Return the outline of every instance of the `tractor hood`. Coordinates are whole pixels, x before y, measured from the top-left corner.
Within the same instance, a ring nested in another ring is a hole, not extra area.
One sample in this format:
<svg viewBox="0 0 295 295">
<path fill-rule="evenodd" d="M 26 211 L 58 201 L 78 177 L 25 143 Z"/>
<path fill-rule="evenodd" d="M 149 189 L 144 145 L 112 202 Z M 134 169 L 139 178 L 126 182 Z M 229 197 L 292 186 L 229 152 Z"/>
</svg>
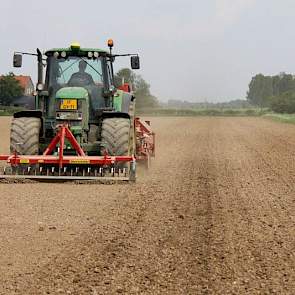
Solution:
<svg viewBox="0 0 295 295">
<path fill-rule="evenodd" d="M 81 87 L 66 87 L 59 89 L 56 93 L 56 98 L 59 99 L 87 99 L 88 95 L 88 91 L 85 88 Z"/>
<path fill-rule="evenodd" d="M 88 91 L 82 87 L 65 87 L 58 90 L 55 95 L 56 101 L 56 119 L 60 121 L 71 121 L 71 132 L 73 132 L 75 136 L 82 134 L 83 130 L 88 131 L 89 127 L 88 122 L 89 124 L 89 98 Z"/>
</svg>

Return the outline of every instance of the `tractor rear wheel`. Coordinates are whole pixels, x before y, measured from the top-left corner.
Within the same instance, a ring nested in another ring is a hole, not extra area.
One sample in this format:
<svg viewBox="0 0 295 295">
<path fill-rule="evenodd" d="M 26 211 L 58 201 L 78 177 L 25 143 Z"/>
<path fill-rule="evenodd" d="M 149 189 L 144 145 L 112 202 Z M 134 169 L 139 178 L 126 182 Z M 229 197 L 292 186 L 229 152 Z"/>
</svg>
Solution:
<svg viewBox="0 0 295 295">
<path fill-rule="evenodd" d="M 131 128 L 130 123 L 130 119 L 124 118 L 105 118 L 102 123 L 101 139 L 103 146 L 101 152 L 103 155 L 105 150 L 108 155 L 115 156 L 121 156 L 130 155 L 132 152 L 132 139 L 130 130 Z"/>
<path fill-rule="evenodd" d="M 28 117 L 21 117 L 19 118 L 14 118 L 11 124 L 10 145 L 10 149 L 11 153 L 17 152 L 17 154 L 24 155 L 37 155 L 39 152 L 39 139 L 41 124 L 40 118 Z"/>
<path fill-rule="evenodd" d="M 135 145 L 134 140 L 134 135 L 133 124 L 131 124 L 131 120 L 126 118 L 108 118 L 103 120 L 102 125 L 101 140 L 104 146 L 101 148 L 101 152 L 102 156 L 106 151 L 108 155 L 115 156 L 124 156 L 133 155 L 135 151 L 134 149 Z M 136 162 L 128 163 L 122 163 L 115 166 L 120 169 L 129 168 L 129 180 L 135 183 L 136 179 Z"/>
</svg>

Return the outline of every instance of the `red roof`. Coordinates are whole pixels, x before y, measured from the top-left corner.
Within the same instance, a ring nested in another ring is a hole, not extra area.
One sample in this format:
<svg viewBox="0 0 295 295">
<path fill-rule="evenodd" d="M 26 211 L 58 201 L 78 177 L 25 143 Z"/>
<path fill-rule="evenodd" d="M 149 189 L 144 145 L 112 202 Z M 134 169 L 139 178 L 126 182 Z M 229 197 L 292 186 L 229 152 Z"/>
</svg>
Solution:
<svg viewBox="0 0 295 295">
<path fill-rule="evenodd" d="M 19 75 L 21 76 L 14 76 L 15 79 L 19 81 L 19 82 L 22 87 L 22 88 L 26 89 L 26 88 L 28 85 L 29 82 L 30 84 L 31 78 L 30 76 L 25 76 Z"/>
</svg>

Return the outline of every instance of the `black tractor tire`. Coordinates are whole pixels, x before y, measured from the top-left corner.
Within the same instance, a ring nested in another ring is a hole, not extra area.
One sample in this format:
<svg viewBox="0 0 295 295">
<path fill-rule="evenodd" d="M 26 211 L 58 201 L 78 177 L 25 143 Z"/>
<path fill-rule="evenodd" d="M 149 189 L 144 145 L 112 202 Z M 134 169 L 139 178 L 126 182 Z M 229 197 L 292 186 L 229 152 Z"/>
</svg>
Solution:
<svg viewBox="0 0 295 295">
<path fill-rule="evenodd" d="M 11 153 L 17 152 L 17 154 L 22 155 L 37 155 L 39 152 L 39 138 L 41 126 L 41 122 L 39 118 L 29 117 L 22 117 L 18 118 L 14 118 L 11 124 L 10 145 L 10 149 Z"/>
<path fill-rule="evenodd" d="M 130 119 L 126 118 L 105 118 L 102 123 L 101 135 L 101 139 L 103 146 L 101 149 L 101 153 L 103 156 L 106 151 L 108 155 L 115 156 L 123 156 L 132 154 L 133 145 L 132 141 L 131 130 Z"/>
</svg>

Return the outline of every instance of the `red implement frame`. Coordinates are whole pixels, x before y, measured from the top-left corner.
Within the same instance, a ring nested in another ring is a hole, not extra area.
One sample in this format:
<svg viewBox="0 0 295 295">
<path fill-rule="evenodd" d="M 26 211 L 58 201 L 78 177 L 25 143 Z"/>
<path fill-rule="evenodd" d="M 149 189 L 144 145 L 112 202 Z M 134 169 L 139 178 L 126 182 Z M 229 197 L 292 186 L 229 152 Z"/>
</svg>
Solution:
<svg viewBox="0 0 295 295">
<path fill-rule="evenodd" d="M 142 162 L 146 164 L 147 168 L 149 168 L 150 164 L 150 159 L 151 157 L 155 157 L 155 134 L 151 129 L 150 125 L 150 121 L 147 120 L 145 121 L 140 120 L 140 118 L 135 118 L 135 123 L 134 121 L 135 126 L 136 138 L 136 159 L 137 161 Z M 131 88 L 129 84 L 130 83 L 125 83 L 119 87 L 119 89 L 129 93 L 131 92 Z"/>
<path fill-rule="evenodd" d="M 151 157 L 155 157 L 155 133 L 151 130 L 150 125 L 150 121 L 141 121 L 140 118 L 135 118 L 136 138 L 137 139 L 136 146 L 136 158 L 138 161 L 149 162 Z"/>
<path fill-rule="evenodd" d="M 57 134 L 53 139 L 43 154 L 44 155 L 18 155 L 16 152 L 12 155 L 0 155 L 0 160 L 4 160 L 13 166 L 16 166 L 20 164 L 49 164 L 58 165 L 60 169 L 65 165 L 84 165 L 82 164 L 91 165 L 98 165 L 103 166 L 110 165 L 121 162 L 135 162 L 135 156 L 110 156 L 106 154 L 103 156 L 86 156 L 84 152 L 68 127 L 65 123 L 64 125 L 59 126 L 59 130 Z M 68 141 L 75 150 L 78 156 L 65 156 L 63 152 L 64 151 L 65 139 L 69 140 Z M 57 156 L 51 154 L 56 148 L 59 143 L 58 154 Z"/>
<path fill-rule="evenodd" d="M 87 156 L 84 152 L 69 128 L 67 124 L 60 125 L 57 133 L 48 146 L 42 155 L 18 155 L 16 151 L 11 155 L 0 155 L 0 161 L 7 161 L 12 167 L 16 167 L 24 165 L 28 166 L 37 164 L 44 165 L 53 165 L 58 167 L 59 171 L 66 166 L 79 166 L 92 167 L 95 169 L 102 167 L 111 167 L 115 164 L 120 163 L 130 163 L 129 180 L 135 180 L 136 161 L 145 163 L 146 167 L 149 167 L 150 163 L 150 158 L 155 156 L 155 133 L 151 131 L 150 125 L 150 121 L 142 121 L 138 118 L 134 120 L 136 136 L 136 155 L 124 156 L 111 156 L 106 153 L 104 156 Z M 65 141 L 69 143 L 76 152 L 77 155 L 64 155 Z M 0 175 L 0 178 L 12 177 L 35 178 L 43 178 L 44 176 L 21 175 Z M 73 179 L 73 176 L 66 176 L 59 176 L 55 179 Z M 97 179 L 97 176 L 92 177 L 88 176 L 88 179 Z M 84 177 L 78 176 L 74 178 L 81 179 Z M 45 178 L 55 178 L 55 176 L 50 177 L 45 176 Z M 53 154 L 57 149 L 57 154 L 53 155 Z M 122 178 L 126 181 L 126 176 Z"/>
</svg>

